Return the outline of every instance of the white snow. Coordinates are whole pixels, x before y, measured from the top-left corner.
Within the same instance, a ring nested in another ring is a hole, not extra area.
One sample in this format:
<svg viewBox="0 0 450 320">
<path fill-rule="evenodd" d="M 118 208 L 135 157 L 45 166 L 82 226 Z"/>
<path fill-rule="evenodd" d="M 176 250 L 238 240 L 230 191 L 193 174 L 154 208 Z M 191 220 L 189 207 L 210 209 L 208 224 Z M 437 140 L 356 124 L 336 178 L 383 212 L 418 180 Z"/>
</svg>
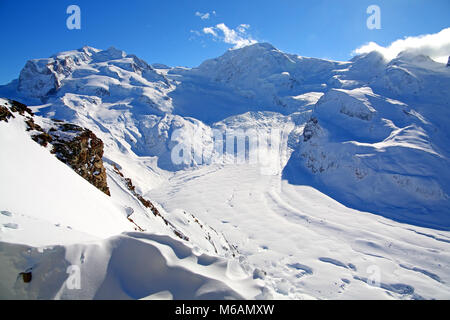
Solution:
<svg viewBox="0 0 450 320">
<path fill-rule="evenodd" d="M 260 269 L 267 273 L 264 280 L 277 298 L 304 299 L 305 293 L 319 299 L 407 299 L 426 298 L 447 299 L 450 293 L 448 285 L 450 260 L 449 247 L 450 233 L 403 224 L 365 212 L 349 209 L 311 187 L 291 185 L 279 176 L 261 176 L 259 168 L 247 165 L 229 166 L 214 166 L 177 173 L 166 186 L 151 191 L 147 194 L 158 201 L 168 210 L 181 207 L 194 212 L 214 228 L 223 231 L 230 241 L 236 244 L 239 251 L 245 257 L 245 263 L 251 269 Z M 380 287 L 370 286 L 364 279 L 371 278 L 374 270 L 380 272 Z M 409 285 L 413 290 L 403 294 L 393 288 L 397 286 L 404 289 Z"/>
<path fill-rule="evenodd" d="M 42 249 L 38 249 L 21 245 L 0 242 L 0 255 L 2 263 L 2 269 L 0 273 L 0 298 L 35 299 L 147 299 L 163 294 L 175 299 L 251 299 L 261 292 L 260 286 L 248 276 L 236 278 L 236 271 L 229 268 L 225 259 L 194 254 L 191 248 L 182 243 L 167 236 L 144 233 L 124 233 L 124 234 L 100 241 L 62 246 L 58 245 Z M 18 274 L 32 271 L 32 282 L 24 283 Z"/>
<path fill-rule="evenodd" d="M 59 224 L 87 234 L 95 238 L 103 238 L 115 235 L 125 230 L 133 230 L 124 218 L 125 212 L 117 205 L 110 201 L 108 197 L 88 183 L 71 169 L 30 138 L 21 119 L 11 119 L 10 123 L 0 122 L 0 143 L 3 155 L 8 155 L 0 157 L 0 178 L 2 182 L 0 186 L 0 207 L 13 213 L 13 217 L 22 215 L 28 219 L 36 220 L 45 224 Z M 33 232 L 24 231 L 19 237 L 19 241 L 33 241 Z M 14 235 L 5 239 L 2 234 L 3 241 L 15 242 Z M 24 239 L 23 236 L 29 236 L 31 239 Z"/>
<path fill-rule="evenodd" d="M 223 236 L 186 211 L 175 211 L 169 214 L 160 208 L 161 213 L 171 219 L 173 225 L 190 237 L 189 241 L 175 240 L 172 230 L 161 219 L 150 214 L 136 199 L 131 196 L 121 181 L 110 172 L 111 198 L 95 188 L 44 148 L 32 140 L 26 131 L 22 117 L 18 113 L 7 122 L 0 122 L 0 147 L 4 156 L 0 157 L 0 211 L 0 298 L 37 299 L 141 299 L 163 292 L 169 292 L 173 299 L 239 299 L 251 299 L 261 294 L 263 285 L 252 280 L 251 274 L 241 270 L 240 264 L 230 266 L 233 249 Z M 71 284 L 69 268 L 78 268 L 80 276 L 80 288 L 75 290 Z M 32 271 L 32 281 L 29 285 L 23 282 L 20 274 Z M 134 225 L 128 221 L 129 216 L 147 232 L 133 233 Z"/>
<path fill-rule="evenodd" d="M 9 297 L 175 299 L 181 298 L 382 299 L 449 299 L 450 188 L 448 136 L 450 68 L 408 51 L 388 62 L 377 52 L 360 55 L 345 63 L 286 54 L 268 44 L 262 43 L 226 52 L 223 56 L 203 62 L 198 68 L 173 68 L 157 64 L 151 65 L 114 47 L 104 51 L 87 47 L 28 62 L 18 80 L 0 88 L 0 94 L 27 103 L 41 117 L 62 119 L 92 130 L 105 144 L 104 160 L 112 197 L 107 197 L 30 139 L 20 118 L 0 123 L 0 199 L 1 291 Z M 251 130 L 266 138 L 274 129 L 284 132 L 278 152 L 265 154 L 264 163 L 233 164 L 231 151 L 205 164 L 198 159 L 175 165 L 171 157 L 174 149 L 182 143 L 204 150 L 211 146 L 214 130 L 228 131 Z M 114 166 L 132 181 L 139 193 L 152 202 L 169 224 L 151 213 L 129 190 Z M 77 264 L 83 273 L 81 292 L 66 289 L 66 268 Z M 36 279 L 25 285 L 18 274 L 36 265 Z M 175 230 L 190 239 L 184 242 L 174 235 Z M 47 119 L 34 117 L 45 128 Z M 137 225 L 146 232 L 134 232 Z M 44 278 L 51 269 L 52 279 Z"/>
</svg>

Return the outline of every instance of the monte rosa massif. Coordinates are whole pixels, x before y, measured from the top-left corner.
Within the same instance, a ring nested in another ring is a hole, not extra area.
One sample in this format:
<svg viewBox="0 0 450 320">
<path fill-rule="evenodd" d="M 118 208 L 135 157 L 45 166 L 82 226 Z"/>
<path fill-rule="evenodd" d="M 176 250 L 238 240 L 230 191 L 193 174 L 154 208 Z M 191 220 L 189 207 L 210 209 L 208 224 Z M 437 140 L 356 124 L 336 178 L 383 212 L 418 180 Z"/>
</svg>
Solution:
<svg viewBox="0 0 450 320">
<path fill-rule="evenodd" d="M 101 50 L 90 47 L 59 53 L 49 58 L 28 60 L 18 78 L 0 89 L 0 298 L 40 299 L 450 299 L 450 133 L 450 67 L 410 51 L 401 52 L 394 60 L 387 60 L 377 52 L 360 55 L 346 62 L 309 58 L 283 52 L 264 42 L 233 50 L 191 69 L 149 63 L 115 48 Z"/>
</svg>

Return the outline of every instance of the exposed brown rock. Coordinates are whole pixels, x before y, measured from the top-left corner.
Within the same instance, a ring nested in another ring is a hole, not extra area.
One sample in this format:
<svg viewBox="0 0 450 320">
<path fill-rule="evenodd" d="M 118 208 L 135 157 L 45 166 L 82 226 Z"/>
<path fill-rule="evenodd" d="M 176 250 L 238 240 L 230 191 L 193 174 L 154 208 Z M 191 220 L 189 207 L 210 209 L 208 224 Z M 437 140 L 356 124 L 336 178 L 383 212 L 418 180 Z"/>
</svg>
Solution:
<svg viewBox="0 0 450 320">
<path fill-rule="evenodd" d="M 0 121 L 3 121 L 8 122 L 8 119 L 13 118 L 14 118 L 14 115 L 10 112 L 8 108 L 4 106 L 0 106 Z"/>
<path fill-rule="evenodd" d="M 32 272 L 24 272 L 20 273 L 20 275 L 21 276 L 23 281 L 25 282 L 23 283 L 30 283 L 32 280 Z"/>
<path fill-rule="evenodd" d="M 10 104 L 11 102 L 11 106 L 10 108 L 12 112 L 17 112 L 21 115 L 24 116 L 26 112 L 27 113 L 31 116 L 34 116 L 33 112 L 24 104 L 21 103 L 14 100 L 9 100 Z"/>
<path fill-rule="evenodd" d="M 0 105 L 0 121 L 8 121 L 8 119 L 15 117 L 13 113 L 17 113 L 21 115 L 27 125 L 27 131 L 31 132 L 31 138 L 42 146 L 47 147 L 50 143 L 52 146 L 52 152 L 60 160 L 68 165 L 81 176 L 104 193 L 110 196 L 110 192 L 107 183 L 107 177 L 102 158 L 104 145 L 102 141 L 91 131 L 82 127 L 59 120 L 52 120 L 55 125 L 46 131 L 34 121 L 34 114 L 27 106 L 19 102 L 13 100 L 9 100 L 4 105 Z"/>
<path fill-rule="evenodd" d="M 25 121 L 27 125 L 28 126 L 27 131 L 33 131 L 31 130 L 39 131 L 43 133 L 44 133 L 44 131 L 40 126 L 35 123 L 33 118 L 32 117 L 28 117 L 26 121 Z"/>
<path fill-rule="evenodd" d="M 149 209 L 156 217 L 160 217 L 166 225 L 171 228 L 174 234 L 182 240 L 189 241 L 188 237 L 178 230 L 176 228 L 173 224 L 169 222 L 149 200 L 144 198 L 136 189 L 130 178 L 126 178 L 116 165 L 113 165 L 114 171 L 122 178 L 126 185 L 129 191 L 141 202 L 143 206 Z M 135 223 L 130 219 L 129 217 L 130 222 Z"/>
<path fill-rule="evenodd" d="M 136 231 L 145 232 L 145 230 L 143 229 L 138 225 L 134 222 L 134 220 L 128 217 L 127 219 L 132 223 L 135 225 L 135 229 Z"/>
<path fill-rule="evenodd" d="M 71 167 L 81 176 L 107 195 L 110 195 L 109 187 L 107 185 L 107 177 L 102 158 L 104 145 L 102 141 L 91 131 L 75 125 L 66 123 L 54 123 L 58 128 L 54 130 L 49 130 L 50 137 L 51 135 L 53 148 L 52 152 L 59 159 Z M 68 139 L 60 133 L 71 133 L 74 138 Z"/>
<path fill-rule="evenodd" d="M 35 135 L 32 136 L 32 139 L 36 142 L 40 144 L 41 146 L 46 147 L 47 147 L 48 143 L 51 143 L 53 140 L 51 136 L 47 133 L 43 132 L 42 133 Z"/>
<path fill-rule="evenodd" d="M 124 176 L 120 171 L 114 163 L 113 167 L 116 173 L 119 174 L 123 179 L 124 177 Z"/>
</svg>

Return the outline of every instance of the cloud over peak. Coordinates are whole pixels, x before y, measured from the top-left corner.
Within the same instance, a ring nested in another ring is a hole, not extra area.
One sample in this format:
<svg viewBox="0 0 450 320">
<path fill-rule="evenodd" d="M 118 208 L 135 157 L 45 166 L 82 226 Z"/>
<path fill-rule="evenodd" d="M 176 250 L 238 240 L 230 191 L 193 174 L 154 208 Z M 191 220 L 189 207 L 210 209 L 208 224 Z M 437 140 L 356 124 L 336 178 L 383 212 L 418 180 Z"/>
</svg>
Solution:
<svg viewBox="0 0 450 320">
<path fill-rule="evenodd" d="M 380 52 L 386 59 L 391 60 L 395 58 L 401 51 L 408 51 L 429 56 L 431 58 L 436 61 L 443 63 L 447 63 L 450 53 L 450 28 L 446 28 L 437 33 L 433 34 L 420 35 L 415 37 L 408 37 L 394 41 L 389 46 L 385 47 L 381 46 L 374 42 L 370 42 L 354 50 L 353 53 L 358 55 L 374 51 Z"/>
<path fill-rule="evenodd" d="M 241 48 L 258 42 L 246 33 L 251 26 L 247 24 L 242 24 L 234 29 L 230 28 L 223 23 L 221 23 L 211 27 L 206 27 L 202 30 L 204 34 L 212 36 L 216 40 L 222 41 L 228 44 L 234 45 L 233 49 Z"/>
</svg>

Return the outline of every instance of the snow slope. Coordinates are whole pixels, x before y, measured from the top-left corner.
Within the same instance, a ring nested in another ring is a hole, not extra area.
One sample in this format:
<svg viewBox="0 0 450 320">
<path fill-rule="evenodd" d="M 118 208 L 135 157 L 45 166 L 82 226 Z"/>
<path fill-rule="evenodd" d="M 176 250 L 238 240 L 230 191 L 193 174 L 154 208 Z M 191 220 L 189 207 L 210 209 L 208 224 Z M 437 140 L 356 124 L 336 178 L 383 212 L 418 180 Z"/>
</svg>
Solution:
<svg viewBox="0 0 450 320">
<path fill-rule="evenodd" d="M 254 298 L 260 294 L 261 288 L 242 271 L 240 273 L 229 266 L 227 260 L 213 256 L 195 254 L 190 247 L 168 236 L 145 233 L 125 233 L 107 239 L 68 245 L 56 245 L 44 248 L 38 248 L 4 242 L 0 242 L 2 267 L 0 274 L 0 299 L 163 299 L 235 299 Z M 19 275 L 23 272 L 32 272 L 32 282 L 24 283 Z M 73 277 L 75 271 L 79 279 Z"/>
<path fill-rule="evenodd" d="M 350 209 L 311 187 L 292 185 L 278 175 L 261 175 L 258 166 L 242 165 L 219 166 L 213 165 L 201 169 L 179 172 L 163 187 L 150 191 L 148 195 L 160 202 L 167 210 L 182 207 L 195 213 L 215 228 L 223 231 L 244 257 L 249 269 L 257 269 L 256 274 L 262 277 L 277 299 L 303 299 L 305 294 L 322 299 L 447 299 L 450 295 L 449 279 L 450 271 L 450 233 L 400 223 L 369 213 Z"/>
<path fill-rule="evenodd" d="M 18 79 L 0 88 L 0 95 L 25 102 L 41 117 L 62 119 L 92 130 L 105 144 L 104 158 L 113 205 L 129 231 L 130 223 L 126 218 L 132 212 L 132 230 L 137 226 L 151 233 L 179 235 L 195 250 L 229 259 L 235 254 L 246 273 L 258 278 L 265 286 L 263 298 L 406 298 L 449 298 L 447 273 L 450 218 L 449 134 L 448 136 L 450 68 L 425 57 L 405 51 L 389 62 L 376 52 L 358 56 L 347 62 L 330 61 L 283 53 L 269 44 L 261 43 L 227 52 L 192 69 L 148 64 L 137 57 L 116 49 L 101 50 L 90 47 L 59 53 L 47 59 L 29 60 Z M 193 146 L 193 152 L 210 149 L 218 129 L 223 133 L 250 130 L 266 140 L 275 131 L 281 131 L 280 145 L 266 153 L 258 144 L 259 160 L 256 164 L 236 164 L 233 156 L 243 157 L 225 148 L 224 158 L 216 148 L 208 161 L 195 157 L 183 163 L 174 163 L 172 156 L 180 145 Z M 145 208 L 127 185 L 126 178 L 130 178 L 137 193 L 152 201 L 168 223 Z M 370 270 L 381 270 L 380 286 L 367 286 Z M 133 240 L 122 240 L 134 247 L 141 240 L 129 235 Z M 18 236 L 11 241 L 31 245 Z M 118 237 L 100 241 L 121 243 Z M 80 234 L 86 232 L 80 224 Z"/>
<path fill-rule="evenodd" d="M 122 187 L 119 179 L 111 185 L 111 198 L 87 182 L 43 147 L 31 139 L 23 118 L 19 113 L 13 113 L 14 117 L 0 123 L 0 147 L 3 155 L 0 161 L 0 299 L 138 299 L 160 297 L 179 299 L 205 299 L 254 298 L 261 294 L 262 286 L 254 281 L 248 271 L 243 270 L 232 256 L 234 250 L 223 236 L 192 215 L 178 211 L 169 214 L 160 208 L 160 213 L 168 216 L 173 223 L 168 225 L 158 217 L 146 213 L 145 208 Z M 80 287 L 74 289 L 70 272 L 75 268 L 80 271 Z M 24 283 L 21 274 L 31 272 L 32 279 L 31 283 Z M 174 236 L 173 230 L 191 238 L 182 240 Z M 146 229 L 141 233 L 133 232 L 137 225 Z M 1 99 L 0 103 L 5 105 L 8 101 Z"/>
<path fill-rule="evenodd" d="M 366 87 L 351 90 L 332 89 L 323 96 L 316 105 L 312 114 L 313 121 L 307 123 L 308 134 L 304 135 L 304 141 L 291 159 L 284 176 L 291 183 L 312 185 L 345 204 L 356 208 L 379 213 L 391 218 L 410 223 L 449 230 L 450 224 L 450 204 L 448 192 L 450 185 L 449 161 L 446 155 L 432 137 L 436 128 L 420 114 L 404 103 L 374 94 L 370 88 Z"/>
<path fill-rule="evenodd" d="M 0 161 L 1 173 L 0 178 L 2 182 L 0 187 L 1 199 L 0 206 L 3 210 L 7 210 L 49 223 L 60 224 L 62 228 L 71 228 L 88 234 L 95 238 L 102 238 L 114 235 L 126 230 L 133 230 L 127 221 L 124 209 L 110 201 L 108 197 L 92 186 L 52 155 L 44 148 L 32 140 L 26 131 L 25 123 L 20 118 L 10 119 L 8 123 L 0 122 L 0 139 L 2 154 Z M 25 235 L 33 236 L 25 231 L 19 231 Z M 2 234 L 2 239 L 9 234 Z M 96 212 L 95 216 L 92 212 Z"/>
</svg>

